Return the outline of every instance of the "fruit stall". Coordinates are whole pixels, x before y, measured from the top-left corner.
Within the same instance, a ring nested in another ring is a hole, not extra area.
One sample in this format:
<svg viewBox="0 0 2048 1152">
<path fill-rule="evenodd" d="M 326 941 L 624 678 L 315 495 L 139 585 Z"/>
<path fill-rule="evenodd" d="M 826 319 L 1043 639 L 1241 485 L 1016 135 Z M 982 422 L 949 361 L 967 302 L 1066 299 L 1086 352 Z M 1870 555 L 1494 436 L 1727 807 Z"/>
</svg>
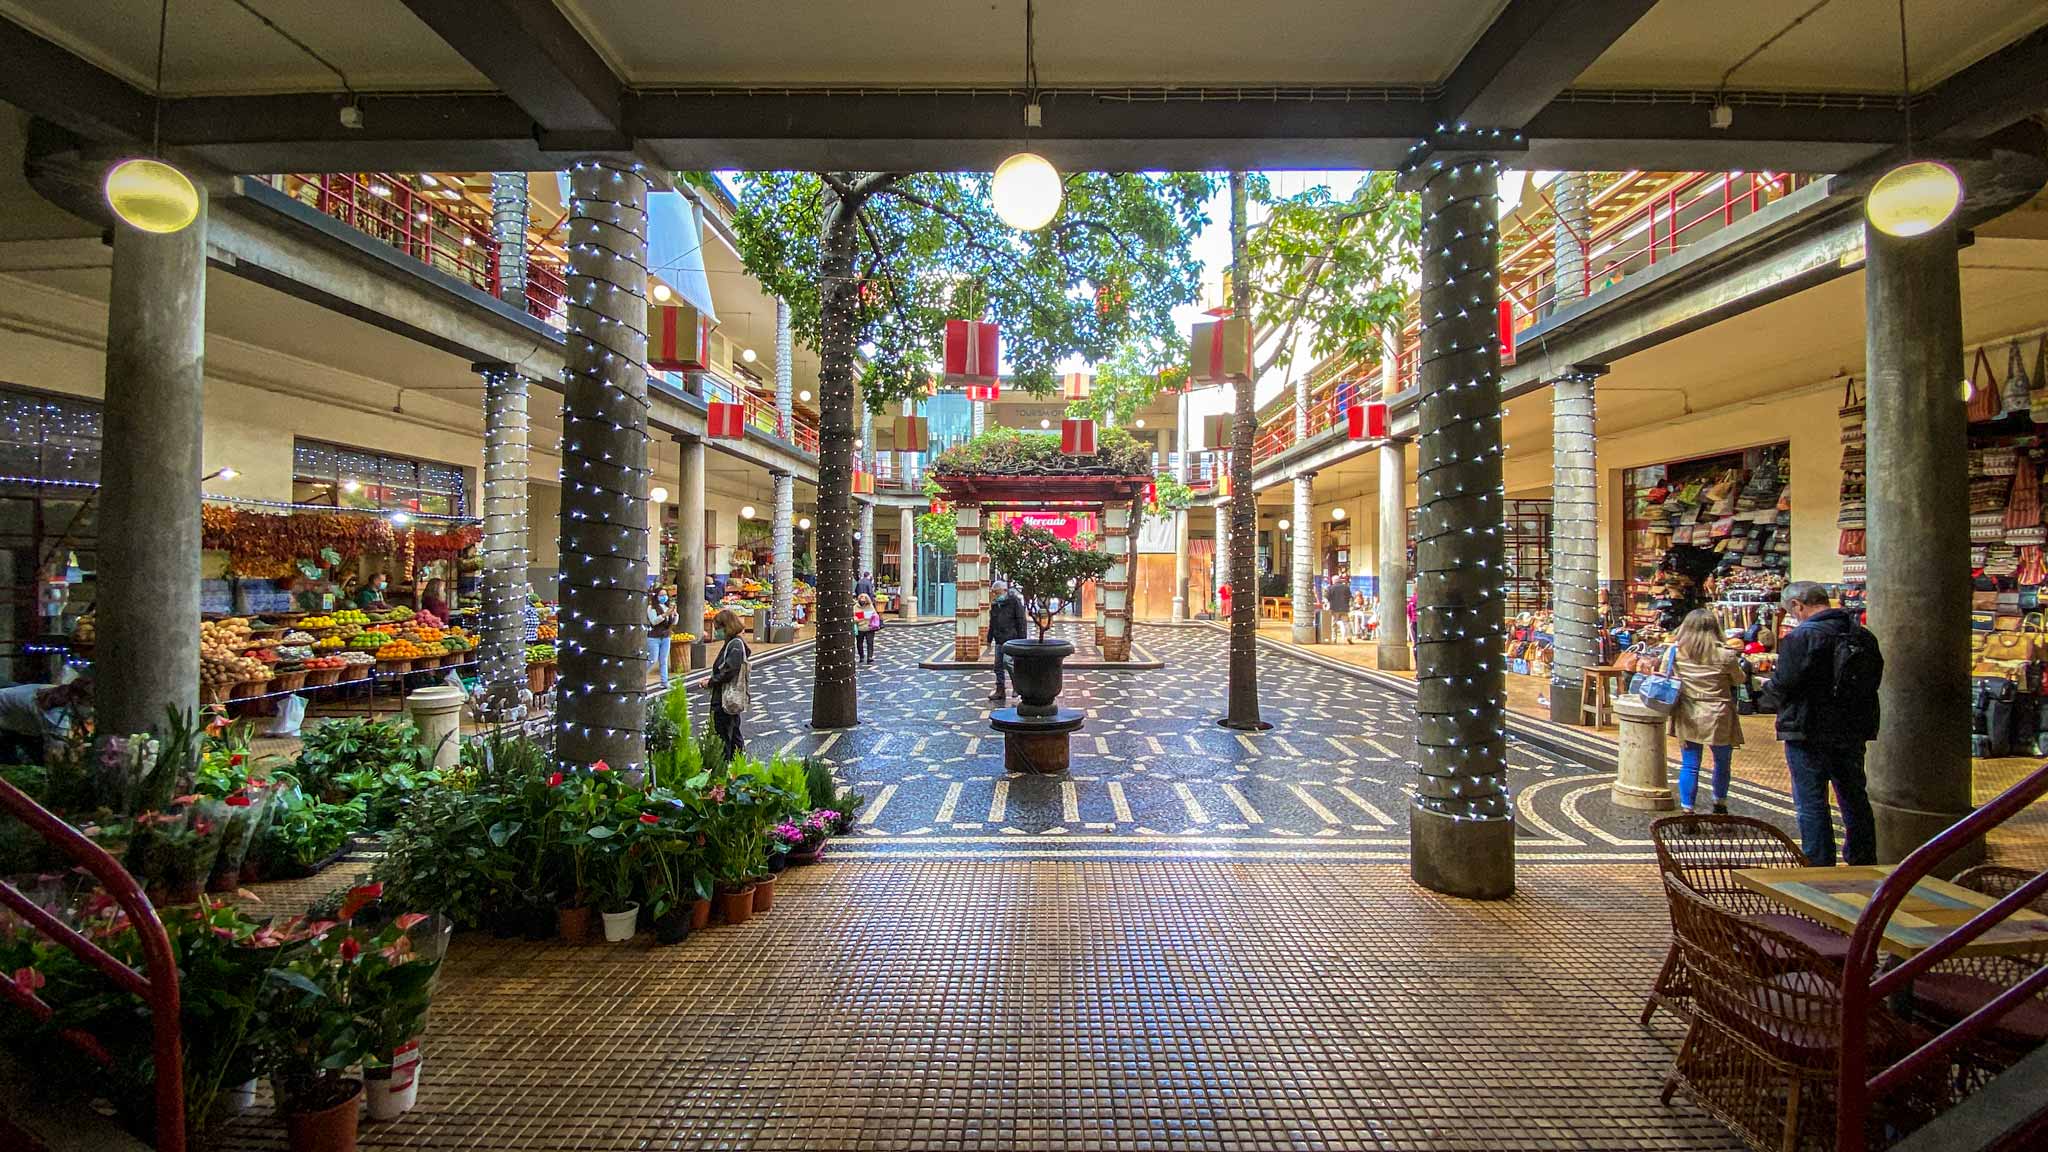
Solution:
<svg viewBox="0 0 2048 1152">
<path fill-rule="evenodd" d="M 416 673 L 467 668 L 474 664 L 477 638 L 462 628 L 450 626 L 429 613 L 399 607 L 373 614 L 354 608 L 327 613 L 231 616 L 203 621 L 200 628 L 201 698 L 205 704 L 223 704 L 238 712 L 265 712 L 270 701 L 292 694 L 337 690 L 337 694 L 363 694 L 374 711 L 379 683 L 403 690 L 406 678 Z"/>
</svg>

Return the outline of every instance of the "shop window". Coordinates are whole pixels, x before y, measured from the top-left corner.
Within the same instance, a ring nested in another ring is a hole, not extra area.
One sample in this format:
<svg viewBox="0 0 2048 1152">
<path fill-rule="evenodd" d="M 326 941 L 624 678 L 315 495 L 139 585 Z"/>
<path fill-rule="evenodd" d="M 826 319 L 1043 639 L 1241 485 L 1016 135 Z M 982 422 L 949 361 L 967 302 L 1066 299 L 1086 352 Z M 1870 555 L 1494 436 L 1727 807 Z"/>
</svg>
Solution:
<svg viewBox="0 0 2048 1152">
<path fill-rule="evenodd" d="M 1674 625 L 1689 610 L 1718 602 L 1748 603 L 1773 601 L 1789 577 L 1791 526 L 1789 445 L 1778 444 L 1624 471 L 1625 534 L 1624 539 L 1625 611 L 1639 621 Z"/>
<path fill-rule="evenodd" d="M 294 448 L 294 501 L 301 504 L 379 510 L 403 510 L 417 513 L 458 517 L 467 515 L 467 470 L 456 466 L 378 454 L 312 440 L 297 439 Z"/>
<path fill-rule="evenodd" d="M 52 681 L 79 621 L 92 608 L 97 535 L 97 489 L 102 443 L 102 408 L 98 402 L 0 385 L 0 656 L 5 658 L 0 678 L 8 682 Z"/>
<path fill-rule="evenodd" d="M 1547 611 L 1551 608 L 1550 580 L 1552 519 L 1552 501 L 1545 499 L 1510 499 L 1505 502 L 1504 538 L 1506 611 L 1509 616 Z"/>
</svg>

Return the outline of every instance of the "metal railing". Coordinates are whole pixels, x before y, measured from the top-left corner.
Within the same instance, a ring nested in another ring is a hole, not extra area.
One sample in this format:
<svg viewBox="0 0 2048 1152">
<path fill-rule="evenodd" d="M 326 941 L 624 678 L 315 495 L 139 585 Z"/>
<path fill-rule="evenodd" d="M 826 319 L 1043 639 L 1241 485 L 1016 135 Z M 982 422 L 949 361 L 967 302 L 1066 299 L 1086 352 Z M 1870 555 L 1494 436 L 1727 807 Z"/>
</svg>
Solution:
<svg viewBox="0 0 2048 1152">
<path fill-rule="evenodd" d="M 11 882 L 0 881 L 0 902 L 43 935 L 59 944 L 106 977 L 114 986 L 139 998 L 149 1007 L 154 1073 L 157 1152 L 183 1152 L 187 1145 L 180 1026 L 180 995 L 176 962 L 167 934 L 154 909 L 133 877 L 102 848 L 7 781 L 0 780 L 0 808 L 62 851 L 91 875 L 126 915 L 138 938 L 147 974 L 127 966 L 18 890 Z M 41 1021 L 48 1022 L 54 1011 L 21 981 L 0 979 L 0 996 Z M 96 1042 L 68 1030 L 60 1035 L 89 1055 L 104 1060 Z"/>
<path fill-rule="evenodd" d="M 704 399 L 742 405 L 746 427 L 787 440 L 806 452 L 815 455 L 819 449 L 818 429 L 814 419 L 799 411 L 793 411 L 789 427 L 784 428 L 779 414 L 773 402 L 752 389 L 727 379 L 716 372 L 708 370 L 689 374 L 696 380 L 696 390 Z"/>
<path fill-rule="evenodd" d="M 1837 1098 L 1837 1147 L 1840 1152 L 1866 1152 L 1872 1103 L 1935 1068 L 1945 1068 L 1959 1048 L 2048 987 L 2048 965 L 2040 966 L 1945 1030 L 1934 1035 L 1897 1062 L 1872 1073 L 1868 1039 L 1871 1012 L 1894 995 L 1908 993 L 1914 980 L 2048 891 L 2048 870 L 2040 873 L 1906 961 L 1878 972 L 1878 944 L 1892 915 L 1917 884 L 1945 860 L 2048 793 L 2048 763 L 1912 852 L 1883 880 L 1857 921 L 1843 966 Z"/>
</svg>

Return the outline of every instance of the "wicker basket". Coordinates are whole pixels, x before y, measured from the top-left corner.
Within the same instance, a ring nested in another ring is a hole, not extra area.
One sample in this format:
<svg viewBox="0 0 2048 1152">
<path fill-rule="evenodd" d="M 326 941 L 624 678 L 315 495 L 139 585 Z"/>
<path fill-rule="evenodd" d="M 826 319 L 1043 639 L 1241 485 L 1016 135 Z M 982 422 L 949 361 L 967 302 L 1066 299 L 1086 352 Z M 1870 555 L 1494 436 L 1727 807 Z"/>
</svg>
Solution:
<svg viewBox="0 0 2048 1152">
<path fill-rule="evenodd" d="M 202 684 L 200 691 L 200 704 L 205 705 L 212 705 L 224 703 L 229 698 L 230 686 L 215 684 Z"/>
<path fill-rule="evenodd" d="M 414 661 L 410 659 L 402 660 L 378 660 L 376 666 L 379 673 L 389 675 L 405 674 L 414 668 Z"/>
<path fill-rule="evenodd" d="M 370 679 L 375 668 L 374 663 L 350 663 L 342 672 L 344 681 L 360 681 Z"/>
<path fill-rule="evenodd" d="M 345 668 L 325 668 L 308 671 L 305 675 L 305 683 L 307 687 L 321 687 L 336 684 Z"/>
<path fill-rule="evenodd" d="M 308 673 L 302 670 L 291 672 L 281 672 L 272 679 L 269 691 L 278 692 L 294 692 L 303 688 L 307 681 Z"/>
<path fill-rule="evenodd" d="M 259 696 L 269 691 L 273 678 L 262 678 L 264 679 L 249 680 L 236 683 L 227 695 L 230 700 L 236 700 Z"/>
</svg>

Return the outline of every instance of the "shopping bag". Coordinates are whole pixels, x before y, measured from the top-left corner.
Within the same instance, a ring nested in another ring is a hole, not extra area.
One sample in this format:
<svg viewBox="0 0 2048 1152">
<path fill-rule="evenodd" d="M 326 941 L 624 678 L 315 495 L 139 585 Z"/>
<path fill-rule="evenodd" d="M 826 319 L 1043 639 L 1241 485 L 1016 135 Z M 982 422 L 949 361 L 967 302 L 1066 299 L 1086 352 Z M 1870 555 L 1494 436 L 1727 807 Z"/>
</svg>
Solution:
<svg viewBox="0 0 2048 1152">
<path fill-rule="evenodd" d="M 301 695 L 293 694 L 282 698 L 279 702 L 275 716 L 264 732 L 269 736 L 298 736 L 306 713 L 306 699 Z"/>
<path fill-rule="evenodd" d="M 1641 698 L 1645 707 L 1662 715 L 1670 715 L 1678 704 L 1680 693 L 1680 681 L 1674 676 L 1676 645 L 1667 646 L 1660 671 L 1637 674 L 1630 683 L 1630 692 Z"/>
</svg>

